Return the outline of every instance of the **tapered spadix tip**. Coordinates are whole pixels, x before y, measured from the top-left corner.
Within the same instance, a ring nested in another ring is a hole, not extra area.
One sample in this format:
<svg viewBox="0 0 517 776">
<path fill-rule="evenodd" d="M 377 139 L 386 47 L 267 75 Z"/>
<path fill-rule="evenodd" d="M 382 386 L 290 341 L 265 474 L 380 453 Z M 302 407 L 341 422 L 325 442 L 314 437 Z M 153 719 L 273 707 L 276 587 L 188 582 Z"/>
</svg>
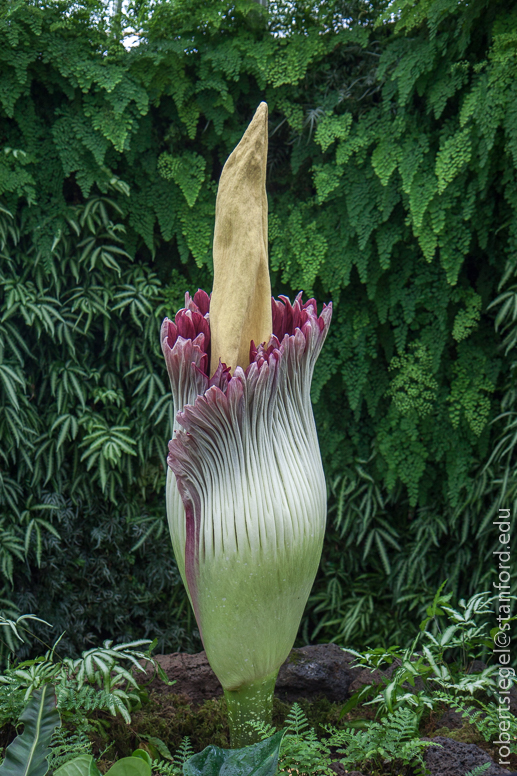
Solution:
<svg viewBox="0 0 517 776">
<path fill-rule="evenodd" d="M 246 368 L 250 362 L 250 346 L 252 341 L 257 344 L 268 342 L 272 333 L 271 292 L 268 263 L 267 199 L 265 191 L 268 142 L 268 108 L 266 102 L 261 102 L 240 141 L 227 160 L 220 178 L 217 197 L 213 252 L 214 266 L 214 280 L 210 310 L 211 352 L 211 374 L 215 373 L 220 360 L 233 370 L 238 366 Z"/>
</svg>

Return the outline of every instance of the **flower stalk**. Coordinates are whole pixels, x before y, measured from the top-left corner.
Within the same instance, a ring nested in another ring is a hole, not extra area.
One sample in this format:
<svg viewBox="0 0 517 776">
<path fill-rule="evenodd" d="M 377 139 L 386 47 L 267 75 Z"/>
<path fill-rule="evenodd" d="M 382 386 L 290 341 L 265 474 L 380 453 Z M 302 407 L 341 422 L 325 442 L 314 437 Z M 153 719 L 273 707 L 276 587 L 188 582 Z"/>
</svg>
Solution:
<svg viewBox="0 0 517 776">
<path fill-rule="evenodd" d="M 270 725 L 272 720 L 273 696 L 278 670 L 268 676 L 251 682 L 236 690 L 230 690 L 224 689 L 224 694 L 227 705 L 231 744 L 233 748 L 239 748 L 257 743 L 260 737 L 253 723 L 260 723 L 264 725 Z"/>
</svg>

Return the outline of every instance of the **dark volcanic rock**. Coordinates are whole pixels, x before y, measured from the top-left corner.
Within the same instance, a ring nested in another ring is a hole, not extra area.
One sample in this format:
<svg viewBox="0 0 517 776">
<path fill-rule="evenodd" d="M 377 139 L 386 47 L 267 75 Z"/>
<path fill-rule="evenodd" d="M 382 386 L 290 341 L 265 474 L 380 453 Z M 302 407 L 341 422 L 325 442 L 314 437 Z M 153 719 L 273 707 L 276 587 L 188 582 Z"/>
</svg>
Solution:
<svg viewBox="0 0 517 776">
<path fill-rule="evenodd" d="M 372 674 L 368 671 L 351 667 L 353 657 L 333 644 L 308 646 L 292 650 L 287 660 L 281 667 L 276 685 L 275 693 L 281 700 L 292 703 L 302 698 L 310 700 L 322 695 L 327 697 L 332 702 L 341 702 L 349 697 L 352 683 L 357 675 L 364 675 L 365 684 L 369 681 Z M 213 672 L 204 651 L 196 654 L 176 653 L 155 656 L 169 679 L 177 682 L 171 687 L 167 687 L 157 676 L 148 687 L 159 692 L 175 693 L 186 695 L 194 704 L 201 704 L 204 700 L 223 696 L 222 688 Z M 144 675 L 140 674 L 136 676 L 138 683 L 145 683 Z M 148 668 L 147 682 L 152 676 Z"/>
<path fill-rule="evenodd" d="M 196 654 L 178 653 L 173 653 L 166 655 L 158 655 L 154 657 L 160 665 L 170 681 L 174 680 L 177 682 L 169 688 L 157 675 L 148 687 L 160 693 L 172 693 L 186 695 L 193 704 L 202 704 L 206 699 L 219 697 L 223 695 L 223 690 L 217 678 L 211 668 L 206 657 L 205 651 Z M 135 677 L 139 683 L 144 683 L 143 674 L 136 672 Z M 147 682 L 150 678 L 152 669 L 147 669 Z"/>
<path fill-rule="evenodd" d="M 312 699 L 322 695 L 332 702 L 343 702 L 350 696 L 350 687 L 358 670 L 351 668 L 352 656 L 345 652 L 334 644 L 308 646 L 292 650 L 288 658 L 280 669 L 275 690 L 275 696 L 288 703 L 292 703 L 302 698 Z"/>
<path fill-rule="evenodd" d="M 482 776 L 508 776 L 511 772 L 494 763 L 490 756 L 476 745 L 458 742 L 452 739 L 440 736 L 436 736 L 431 740 L 435 743 L 441 744 L 441 748 L 432 746 L 427 749 L 424 756 L 427 768 L 431 771 L 432 776 L 463 776 L 476 767 L 490 761 L 491 765 Z"/>
<path fill-rule="evenodd" d="M 395 661 L 383 671 L 353 666 L 354 657 L 334 644 L 322 644 L 293 649 L 280 669 L 274 694 L 284 702 L 293 703 L 301 699 L 313 700 L 319 696 L 324 696 L 334 703 L 344 702 L 364 685 L 376 683 L 382 684 L 382 678 L 390 677 L 400 663 Z M 170 692 L 186 695 L 194 704 L 200 704 L 207 699 L 219 697 L 224 693 L 206 658 L 205 651 L 196 654 L 176 653 L 155 656 L 170 680 L 176 680 L 176 684 L 169 688 L 157 676 L 149 687 L 160 692 Z M 136 680 L 143 683 L 143 674 Z M 408 690 L 415 690 L 406 684 Z M 447 722 L 442 725 L 451 726 Z"/>
<path fill-rule="evenodd" d="M 441 728 L 446 727 L 452 730 L 455 729 L 461 728 L 465 722 L 461 713 L 449 708 L 444 713 L 437 722 L 436 725 L 437 728 Z"/>
</svg>

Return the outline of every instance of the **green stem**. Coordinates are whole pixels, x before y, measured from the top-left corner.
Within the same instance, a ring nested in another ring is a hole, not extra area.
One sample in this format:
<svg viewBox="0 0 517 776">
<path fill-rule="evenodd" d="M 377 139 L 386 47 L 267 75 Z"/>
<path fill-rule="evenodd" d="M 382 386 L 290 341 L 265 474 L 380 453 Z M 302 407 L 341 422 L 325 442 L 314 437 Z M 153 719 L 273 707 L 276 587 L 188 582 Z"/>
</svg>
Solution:
<svg viewBox="0 0 517 776">
<path fill-rule="evenodd" d="M 256 743 L 260 740 L 260 734 L 251 726 L 250 722 L 258 722 L 267 725 L 272 723 L 273 694 L 278 671 L 273 674 L 244 686 L 238 690 L 224 690 L 228 711 L 228 716 L 230 731 L 231 748 L 241 748 Z"/>
</svg>

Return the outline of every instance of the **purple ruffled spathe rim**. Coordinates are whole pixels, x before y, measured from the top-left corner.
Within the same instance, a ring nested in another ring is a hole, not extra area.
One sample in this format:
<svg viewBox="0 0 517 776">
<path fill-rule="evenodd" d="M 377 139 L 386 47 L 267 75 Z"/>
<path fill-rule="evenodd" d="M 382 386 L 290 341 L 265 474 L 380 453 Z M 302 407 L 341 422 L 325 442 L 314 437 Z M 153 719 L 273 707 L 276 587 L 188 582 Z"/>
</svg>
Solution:
<svg viewBox="0 0 517 776">
<path fill-rule="evenodd" d="M 187 292 L 185 296 L 185 308 L 180 309 L 176 315 L 174 322 L 165 317 L 161 329 L 161 344 L 166 361 L 171 384 L 178 381 L 178 359 L 191 365 L 194 370 L 207 378 L 204 389 L 199 391 L 200 396 L 211 386 L 216 386 L 225 393 L 232 379 L 229 368 L 220 362 L 215 374 L 209 379 L 210 349 L 210 339 L 209 316 L 210 298 L 204 290 L 198 290 L 192 299 Z M 254 363 L 260 368 L 277 351 L 280 358 L 285 345 L 285 338 L 295 336 L 298 329 L 307 341 L 312 330 L 322 335 L 320 349 L 326 336 L 332 313 L 332 303 L 323 306 L 322 314 L 317 316 L 317 303 L 313 298 L 304 303 L 301 302 L 302 292 L 299 292 L 292 306 L 288 297 L 280 296 L 279 300 L 272 299 L 273 333 L 267 345 L 250 342 L 250 363 L 245 372 L 246 377 Z"/>
<path fill-rule="evenodd" d="M 287 297 L 281 295 L 279 300 L 272 299 L 273 333 L 267 345 L 250 342 L 250 363 L 245 371 L 238 367 L 232 377 L 229 367 L 220 362 L 213 376 L 209 378 L 210 349 L 209 307 L 211 299 L 205 291 L 199 289 L 192 299 L 187 292 L 185 298 L 185 307 L 179 310 L 173 322 L 165 317 L 161 329 L 161 342 L 175 401 L 177 423 L 189 433 L 193 419 L 202 413 L 202 406 L 223 401 L 221 394 L 230 402 L 235 403 L 242 394 L 245 384 L 249 383 L 248 390 L 256 384 L 260 372 L 266 363 L 275 372 L 287 358 L 291 370 L 295 369 L 297 360 L 305 373 L 304 383 L 310 385 L 314 366 L 326 337 L 332 316 L 332 303 L 323 306 L 322 314 L 318 317 L 316 300 L 312 298 L 303 304 L 301 300 L 302 292 L 298 294 L 293 305 Z M 175 399 L 182 382 L 194 384 L 197 388 L 194 404 Z M 180 477 L 179 466 L 175 464 L 175 451 L 179 449 L 176 438 L 169 442 L 168 466 Z"/>
</svg>

